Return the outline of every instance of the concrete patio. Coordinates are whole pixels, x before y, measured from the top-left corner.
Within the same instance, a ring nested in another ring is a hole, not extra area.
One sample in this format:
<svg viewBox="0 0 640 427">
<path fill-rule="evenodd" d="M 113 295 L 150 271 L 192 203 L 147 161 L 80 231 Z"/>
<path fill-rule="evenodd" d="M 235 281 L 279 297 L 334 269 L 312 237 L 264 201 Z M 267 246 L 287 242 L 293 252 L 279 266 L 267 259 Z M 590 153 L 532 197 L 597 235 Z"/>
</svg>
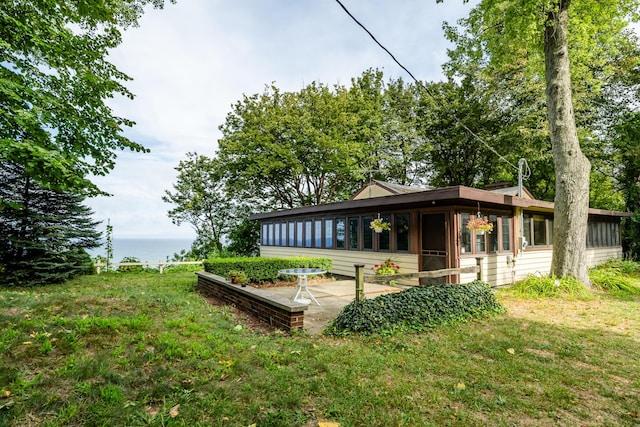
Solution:
<svg viewBox="0 0 640 427">
<path fill-rule="evenodd" d="M 313 335 L 320 334 L 332 319 L 336 317 L 342 309 L 345 306 L 355 299 L 355 280 L 338 280 L 334 281 L 326 281 L 309 283 L 308 288 L 321 305 L 318 305 L 310 301 L 308 310 L 305 311 L 304 320 L 304 328 L 309 334 Z M 372 299 L 379 295 L 388 293 L 397 292 L 408 288 L 402 285 L 393 286 L 374 283 L 365 283 L 364 288 L 366 299 Z M 282 297 L 289 298 L 293 296 L 296 290 L 296 284 L 289 286 L 268 288 L 268 292 Z M 302 297 L 309 298 L 303 291 Z"/>
</svg>

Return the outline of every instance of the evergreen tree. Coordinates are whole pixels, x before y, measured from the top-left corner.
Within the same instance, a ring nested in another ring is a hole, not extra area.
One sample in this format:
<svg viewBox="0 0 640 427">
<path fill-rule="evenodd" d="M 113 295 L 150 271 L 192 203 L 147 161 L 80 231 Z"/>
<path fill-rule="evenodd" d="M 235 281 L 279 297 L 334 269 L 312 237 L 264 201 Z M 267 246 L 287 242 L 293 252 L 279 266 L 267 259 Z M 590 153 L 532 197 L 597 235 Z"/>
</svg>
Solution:
<svg viewBox="0 0 640 427">
<path fill-rule="evenodd" d="M 35 286 L 59 283 L 77 275 L 92 272 L 91 259 L 85 250 L 99 246 L 100 234 L 96 229 L 97 223 L 91 219 L 91 210 L 82 204 L 83 196 L 68 192 L 60 192 L 44 188 L 36 183 L 24 170 L 23 166 L 6 162 L 0 165 L 0 197 L 7 203 L 0 211 L 0 286 Z"/>
</svg>

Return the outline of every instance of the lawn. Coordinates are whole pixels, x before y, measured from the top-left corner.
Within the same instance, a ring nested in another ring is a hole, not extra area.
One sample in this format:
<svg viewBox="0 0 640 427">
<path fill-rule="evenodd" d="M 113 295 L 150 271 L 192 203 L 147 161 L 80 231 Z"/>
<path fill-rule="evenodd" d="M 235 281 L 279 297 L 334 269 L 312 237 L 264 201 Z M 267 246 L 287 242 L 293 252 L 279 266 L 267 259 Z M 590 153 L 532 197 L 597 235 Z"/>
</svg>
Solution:
<svg viewBox="0 0 640 427">
<path fill-rule="evenodd" d="M 315 426 L 322 422 L 343 426 L 426 426 L 430 425 L 499 426 L 640 426 L 640 297 L 596 293 L 591 299 L 523 299 L 505 291 L 497 296 L 509 310 L 506 314 L 454 326 L 440 327 L 421 334 L 336 338 L 290 334 L 253 327 L 229 308 L 212 305 L 194 291 L 194 273 L 152 274 L 124 273 L 83 277 L 61 286 L 24 290 L 0 289 L 0 425 L 17 426 L 167 425 L 186 426 Z"/>
</svg>

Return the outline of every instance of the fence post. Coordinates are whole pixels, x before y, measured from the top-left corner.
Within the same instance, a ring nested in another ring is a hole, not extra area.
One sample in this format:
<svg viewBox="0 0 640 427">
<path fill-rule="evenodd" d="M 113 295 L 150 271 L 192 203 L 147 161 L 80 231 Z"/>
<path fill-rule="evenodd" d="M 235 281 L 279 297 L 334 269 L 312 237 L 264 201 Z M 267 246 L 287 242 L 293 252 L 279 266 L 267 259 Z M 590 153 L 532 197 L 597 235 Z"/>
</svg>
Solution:
<svg viewBox="0 0 640 427">
<path fill-rule="evenodd" d="M 355 276 L 356 296 L 355 300 L 359 302 L 365 300 L 364 287 L 364 270 L 365 264 L 355 264 Z"/>
<path fill-rule="evenodd" d="M 163 265 L 162 261 L 159 261 L 159 273 L 162 274 L 163 274 Z"/>
<path fill-rule="evenodd" d="M 477 280 L 482 281 L 482 258 L 478 257 L 476 257 L 476 265 L 478 266 L 477 279 Z"/>
</svg>

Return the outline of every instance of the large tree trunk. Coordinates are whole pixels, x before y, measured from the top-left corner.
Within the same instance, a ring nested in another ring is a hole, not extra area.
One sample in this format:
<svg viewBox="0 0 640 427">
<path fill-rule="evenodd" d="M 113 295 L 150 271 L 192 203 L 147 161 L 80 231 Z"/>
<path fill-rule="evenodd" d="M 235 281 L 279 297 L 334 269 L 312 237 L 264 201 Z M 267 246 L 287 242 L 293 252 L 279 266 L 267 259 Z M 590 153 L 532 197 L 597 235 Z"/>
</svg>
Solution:
<svg viewBox="0 0 640 427">
<path fill-rule="evenodd" d="M 553 232 L 553 251 L 551 273 L 557 277 L 572 276 L 586 285 L 590 285 L 585 261 L 587 221 L 588 219 L 590 163 L 580 149 L 572 104 L 572 100 L 567 38 L 569 0 L 558 0 L 555 9 L 548 14 L 545 30 L 545 54 L 547 110 L 554 161 L 556 181 L 555 210 Z"/>
</svg>

